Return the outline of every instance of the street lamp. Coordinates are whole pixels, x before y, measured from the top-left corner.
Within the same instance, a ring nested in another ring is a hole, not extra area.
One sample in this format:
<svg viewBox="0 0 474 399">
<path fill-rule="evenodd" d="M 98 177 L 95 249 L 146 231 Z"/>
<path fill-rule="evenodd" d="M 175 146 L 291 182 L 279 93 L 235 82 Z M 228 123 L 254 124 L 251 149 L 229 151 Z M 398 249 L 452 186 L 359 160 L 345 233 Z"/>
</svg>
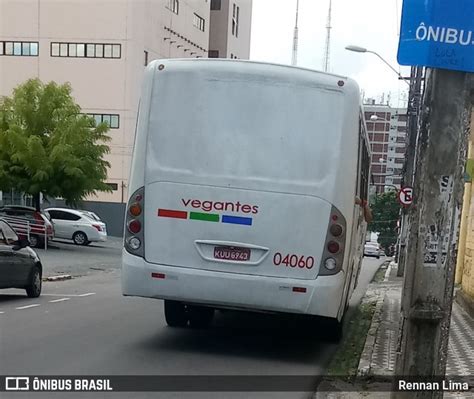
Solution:
<svg viewBox="0 0 474 399">
<path fill-rule="evenodd" d="M 390 69 L 396 73 L 398 77 L 402 80 L 410 87 L 410 83 L 406 81 L 404 77 L 394 68 L 382 57 L 377 53 L 375 52 L 359 46 L 351 45 L 349 45 L 344 48 L 347 50 L 360 53 L 371 53 L 375 55 L 383 61 Z"/>
</svg>

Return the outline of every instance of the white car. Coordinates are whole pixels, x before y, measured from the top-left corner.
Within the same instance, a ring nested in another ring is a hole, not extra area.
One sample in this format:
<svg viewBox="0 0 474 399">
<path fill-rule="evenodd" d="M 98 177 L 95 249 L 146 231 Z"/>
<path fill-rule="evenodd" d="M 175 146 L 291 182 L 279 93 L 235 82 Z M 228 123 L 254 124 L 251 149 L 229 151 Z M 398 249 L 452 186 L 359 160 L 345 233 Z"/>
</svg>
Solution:
<svg viewBox="0 0 474 399">
<path fill-rule="evenodd" d="M 374 242 L 366 242 L 364 248 L 364 256 L 373 256 L 377 258 L 377 259 L 380 258 L 381 252 L 380 246 L 378 243 Z"/>
<path fill-rule="evenodd" d="M 55 231 L 55 238 L 66 239 L 73 240 L 76 245 L 87 245 L 93 242 L 103 242 L 107 240 L 107 232 L 105 223 L 97 220 L 90 215 L 88 211 L 75 210 L 66 208 L 49 208 L 44 210 L 46 211 L 53 223 Z"/>
</svg>

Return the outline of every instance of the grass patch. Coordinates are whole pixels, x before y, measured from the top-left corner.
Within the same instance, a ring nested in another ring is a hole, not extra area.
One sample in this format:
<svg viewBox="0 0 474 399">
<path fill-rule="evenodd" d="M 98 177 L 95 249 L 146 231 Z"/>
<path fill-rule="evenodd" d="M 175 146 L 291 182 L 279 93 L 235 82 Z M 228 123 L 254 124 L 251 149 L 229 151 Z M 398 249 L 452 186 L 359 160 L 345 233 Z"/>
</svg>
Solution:
<svg viewBox="0 0 474 399">
<path fill-rule="evenodd" d="M 368 331 L 370 327 L 376 306 L 376 301 L 365 303 L 361 303 L 352 315 L 347 327 L 345 336 L 343 341 L 339 347 L 328 368 L 327 375 L 332 376 L 340 376 L 345 379 L 350 380 L 357 375 L 358 366 L 360 357 L 363 350 Z"/>
<path fill-rule="evenodd" d="M 390 261 L 385 261 L 380 267 L 376 273 L 373 279 L 372 278 L 372 283 L 380 283 L 384 281 L 385 274 Z"/>
<path fill-rule="evenodd" d="M 326 374 L 330 376 L 339 376 L 348 381 L 357 376 L 359 362 L 365 343 L 368 331 L 369 331 L 375 311 L 377 301 L 374 300 L 369 302 L 361 303 L 350 316 L 351 317 L 346 328 L 346 333 L 342 341 L 330 363 Z M 390 261 L 386 260 L 380 267 L 372 279 L 372 283 L 380 283 L 384 281 L 385 274 Z"/>
</svg>

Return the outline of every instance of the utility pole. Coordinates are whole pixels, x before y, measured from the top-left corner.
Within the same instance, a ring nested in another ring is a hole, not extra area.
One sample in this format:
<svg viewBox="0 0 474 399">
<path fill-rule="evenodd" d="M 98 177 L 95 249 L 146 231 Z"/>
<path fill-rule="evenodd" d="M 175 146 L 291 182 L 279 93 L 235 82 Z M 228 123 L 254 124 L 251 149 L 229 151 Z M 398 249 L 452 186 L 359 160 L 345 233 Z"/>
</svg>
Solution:
<svg viewBox="0 0 474 399">
<path fill-rule="evenodd" d="M 429 69 L 426 76 L 423 106 L 415 156 L 414 199 L 408 238 L 410 243 L 406 253 L 406 266 L 402 297 L 401 333 L 397 350 L 396 375 L 424 377 L 445 376 L 446 367 L 450 320 L 453 294 L 457 236 L 464 187 L 463 174 L 467 147 L 471 106 L 469 96 L 470 77 L 469 73 L 440 69 Z M 393 392 L 393 398 L 442 398 L 442 392 L 421 392 Z"/>
<path fill-rule="evenodd" d="M 407 110 L 407 131 L 406 156 L 403 171 L 403 175 L 401 187 L 406 186 L 413 186 L 414 165 L 415 157 L 416 145 L 418 130 L 418 124 L 420 112 L 423 72 L 423 67 L 411 67 L 410 81 L 410 85 Z M 402 277 L 405 269 L 406 249 L 406 244 L 409 226 L 409 213 L 411 208 L 403 208 L 401 211 L 401 222 L 397 264 L 398 262 L 397 276 Z"/>
</svg>

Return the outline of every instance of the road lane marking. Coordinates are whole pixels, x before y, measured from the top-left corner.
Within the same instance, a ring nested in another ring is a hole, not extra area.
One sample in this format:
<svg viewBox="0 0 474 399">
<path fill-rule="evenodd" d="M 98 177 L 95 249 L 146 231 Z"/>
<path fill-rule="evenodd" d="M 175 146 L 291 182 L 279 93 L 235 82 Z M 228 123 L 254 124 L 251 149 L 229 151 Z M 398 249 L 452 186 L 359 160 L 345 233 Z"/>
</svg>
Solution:
<svg viewBox="0 0 474 399">
<path fill-rule="evenodd" d="M 58 299 L 49 301 L 51 303 L 55 303 L 59 302 L 66 301 L 70 300 L 70 298 L 62 298 Z"/>
<path fill-rule="evenodd" d="M 86 296 L 95 295 L 95 293 L 87 293 L 85 294 L 41 294 L 41 296 L 62 297 L 82 297 Z"/>
<path fill-rule="evenodd" d="M 4 314 L 4 312 L 2 311 L 0 311 L 0 314 Z"/>
<path fill-rule="evenodd" d="M 40 304 L 34 304 L 25 306 L 21 307 L 18 307 L 15 309 L 20 310 L 21 310 L 30 308 L 40 306 Z"/>
</svg>

